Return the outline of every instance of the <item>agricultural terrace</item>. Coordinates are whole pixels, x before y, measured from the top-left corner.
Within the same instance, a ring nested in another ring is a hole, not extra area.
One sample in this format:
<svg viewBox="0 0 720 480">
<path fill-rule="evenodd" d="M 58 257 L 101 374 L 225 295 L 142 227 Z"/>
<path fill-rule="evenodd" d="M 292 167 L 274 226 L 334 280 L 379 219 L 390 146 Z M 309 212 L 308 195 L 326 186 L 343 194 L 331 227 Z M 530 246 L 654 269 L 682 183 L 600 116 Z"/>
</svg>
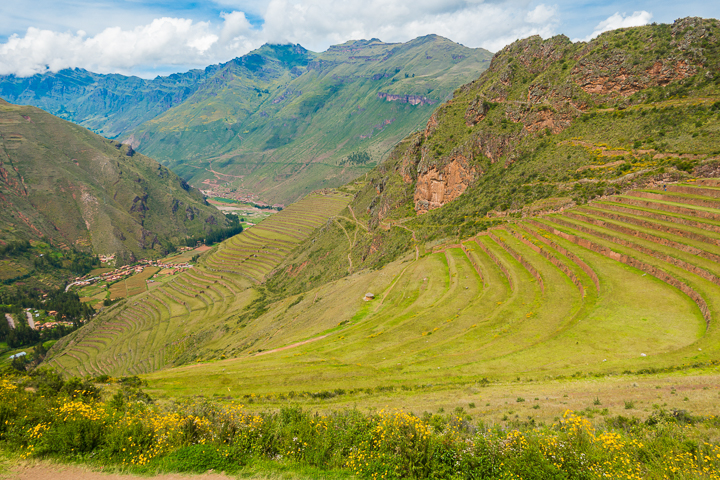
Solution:
<svg viewBox="0 0 720 480">
<path fill-rule="evenodd" d="M 61 340 L 48 355 L 49 364 L 68 375 L 137 374 L 152 372 L 176 364 L 186 363 L 194 359 L 196 347 L 215 337 L 230 318 L 237 316 L 258 294 L 249 287 L 261 280 L 299 243 L 346 205 L 350 198 L 335 194 L 311 194 L 306 198 L 255 227 L 228 240 L 206 254 L 197 267 L 177 275 L 148 292 L 133 296 L 109 308 L 84 328 Z M 132 278 L 126 281 L 126 288 L 140 293 L 140 288 L 132 283 Z"/>
<path fill-rule="evenodd" d="M 379 386 L 415 388 L 419 385 L 458 383 L 470 384 L 486 377 L 492 382 L 521 378 L 533 381 L 572 376 L 608 376 L 625 372 L 670 371 L 696 365 L 717 365 L 720 352 L 720 180 L 704 180 L 630 192 L 555 214 L 518 220 L 457 243 L 440 246 L 416 260 L 415 252 L 377 271 L 356 273 L 301 295 L 282 300 L 241 319 L 236 328 L 214 344 L 218 352 L 234 358 L 164 371 L 149 376 L 152 386 L 173 394 L 264 395 L 275 396 L 302 389 L 310 392 L 375 388 Z M 366 292 L 375 293 L 375 300 L 363 301 Z"/>
<path fill-rule="evenodd" d="M 208 269 L 240 275 L 254 283 L 262 283 L 265 278 L 294 248 L 331 217 L 338 214 L 347 205 L 349 198 L 335 194 L 314 193 L 265 220 L 260 224 L 222 243 L 217 251 L 207 258 L 205 264 Z"/>
</svg>

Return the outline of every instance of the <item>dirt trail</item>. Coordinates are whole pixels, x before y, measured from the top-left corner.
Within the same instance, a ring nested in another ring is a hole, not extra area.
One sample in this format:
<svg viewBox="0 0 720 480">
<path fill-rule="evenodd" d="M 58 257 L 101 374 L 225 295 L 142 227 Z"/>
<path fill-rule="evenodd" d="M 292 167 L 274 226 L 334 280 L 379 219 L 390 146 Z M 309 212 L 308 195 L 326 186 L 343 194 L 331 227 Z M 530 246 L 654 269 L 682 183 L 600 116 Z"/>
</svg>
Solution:
<svg viewBox="0 0 720 480">
<path fill-rule="evenodd" d="M 306 344 L 325 338 L 330 334 L 320 336 L 300 342 L 286 346 L 267 351 L 264 351 L 255 355 L 256 356 L 261 356 L 267 354 L 278 352 L 293 348 Z"/>
<path fill-rule="evenodd" d="M 348 273 L 351 274 L 353 273 L 353 264 L 351 256 L 352 250 L 354 246 L 354 242 L 350 237 L 348 233 L 342 225 L 337 219 L 335 219 L 335 223 L 341 228 L 346 236 L 349 243 L 349 252 L 347 256 L 349 262 L 349 266 Z M 354 232 L 357 233 L 357 230 Z"/>
<path fill-rule="evenodd" d="M 230 480 L 234 478 L 223 474 L 209 473 L 197 475 L 166 474 L 151 477 L 93 471 L 81 466 L 55 464 L 46 462 L 22 464 L 12 467 L 8 475 L 4 475 L 0 477 L 9 480 Z"/>
<path fill-rule="evenodd" d="M 13 329 L 15 329 L 16 328 L 15 323 L 13 318 L 10 313 L 5 313 L 5 316 L 10 328 Z"/>
<path fill-rule="evenodd" d="M 417 242 L 416 235 L 415 237 L 415 232 L 409 228 L 401 224 L 396 223 L 392 225 L 404 229 L 410 232 L 415 245 L 416 255 L 415 261 L 416 259 L 416 262 L 419 258 L 419 248 Z"/>
<path fill-rule="evenodd" d="M 360 222 L 358 221 L 352 208 L 349 204 L 348 207 L 348 208 L 351 213 L 353 218 L 358 225 L 367 231 L 368 231 L 368 227 Z"/>
</svg>

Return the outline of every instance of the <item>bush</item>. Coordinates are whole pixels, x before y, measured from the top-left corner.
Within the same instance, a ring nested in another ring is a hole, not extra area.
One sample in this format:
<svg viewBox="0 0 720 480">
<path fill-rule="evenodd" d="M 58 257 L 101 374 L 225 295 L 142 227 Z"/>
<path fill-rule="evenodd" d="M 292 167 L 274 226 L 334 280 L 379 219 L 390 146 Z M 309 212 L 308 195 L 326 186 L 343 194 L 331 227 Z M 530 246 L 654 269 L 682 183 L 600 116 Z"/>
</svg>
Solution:
<svg viewBox="0 0 720 480">
<path fill-rule="evenodd" d="M 327 470 L 345 470 L 362 478 L 431 478 L 435 479 L 488 478 L 565 479 L 596 478 L 692 478 L 717 475 L 720 469 L 720 445 L 697 442 L 700 423 L 704 429 L 718 429 L 717 419 L 696 417 L 682 410 L 666 411 L 657 408 L 646 422 L 620 417 L 608 419 L 603 429 L 598 429 L 585 418 L 568 411 L 558 423 L 548 428 L 517 422 L 516 428 L 475 428 L 464 416 L 463 408 L 451 414 L 424 414 L 422 418 L 401 411 L 365 413 L 350 409 L 323 416 L 295 407 L 259 414 L 248 413 L 241 405 L 200 401 L 158 406 L 122 393 L 140 390 L 132 376 L 110 402 L 104 402 L 80 379 L 63 380 L 50 371 L 33 377 L 0 377 L 0 438 L 7 448 L 21 452 L 24 457 L 41 456 L 88 459 L 141 472 L 170 471 L 200 473 L 213 469 L 234 472 L 253 461 L 260 465 Z M 48 394 L 23 388 L 32 382 Z M 707 438 L 718 435 L 710 430 Z"/>
</svg>

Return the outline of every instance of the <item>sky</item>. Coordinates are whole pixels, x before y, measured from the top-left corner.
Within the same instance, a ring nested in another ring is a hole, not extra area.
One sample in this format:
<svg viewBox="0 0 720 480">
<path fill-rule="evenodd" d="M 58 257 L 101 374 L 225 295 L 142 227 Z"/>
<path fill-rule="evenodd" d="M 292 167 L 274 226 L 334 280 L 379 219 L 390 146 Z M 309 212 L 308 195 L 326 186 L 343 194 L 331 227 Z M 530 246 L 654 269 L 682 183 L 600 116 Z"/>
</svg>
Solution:
<svg viewBox="0 0 720 480">
<path fill-rule="evenodd" d="M 634 1 L 568 0 L 554 1 L 522 0 L 147 0 L 3 0 L 0 4 L 0 75 L 30 76 L 39 73 L 77 67 L 100 73 L 119 73 L 150 78 L 224 62 L 247 53 L 265 43 L 296 43 L 318 53 L 347 40 L 377 38 L 386 42 L 404 42 L 433 32 L 469 47 L 481 47 L 495 52 L 518 39 L 539 34 L 543 39 L 562 33 L 574 41 L 587 41 L 608 30 L 652 23 L 671 23 L 677 18 L 692 16 L 720 18 L 720 2 L 716 0 L 638 0 Z"/>
</svg>

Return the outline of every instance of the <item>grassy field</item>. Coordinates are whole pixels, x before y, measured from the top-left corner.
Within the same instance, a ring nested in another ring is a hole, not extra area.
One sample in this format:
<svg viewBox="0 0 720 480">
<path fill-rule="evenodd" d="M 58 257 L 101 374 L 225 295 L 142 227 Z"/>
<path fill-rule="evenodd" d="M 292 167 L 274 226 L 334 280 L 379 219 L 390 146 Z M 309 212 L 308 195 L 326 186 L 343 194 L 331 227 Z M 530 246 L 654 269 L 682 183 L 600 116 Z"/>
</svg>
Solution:
<svg viewBox="0 0 720 480">
<path fill-rule="evenodd" d="M 142 272 L 133 275 L 125 279 L 118 281 L 110 286 L 109 293 L 110 299 L 114 300 L 136 295 L 145 292 L 147 289 L 147 280 L 151 278 L 154 274 L 160 271 L 160 269 L 155 267 L 146 267 Z"/>
</svg>

